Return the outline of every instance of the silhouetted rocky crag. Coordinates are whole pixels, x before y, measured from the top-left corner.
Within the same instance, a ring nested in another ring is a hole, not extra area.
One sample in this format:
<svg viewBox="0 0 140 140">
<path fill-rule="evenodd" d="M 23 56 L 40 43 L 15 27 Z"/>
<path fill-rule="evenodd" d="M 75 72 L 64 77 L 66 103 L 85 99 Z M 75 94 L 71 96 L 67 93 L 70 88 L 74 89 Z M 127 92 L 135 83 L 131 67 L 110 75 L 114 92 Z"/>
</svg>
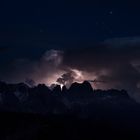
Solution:
<svg viewBox="0 0 140 140">
<path fill-rule="evenodd" d="M 102 90 L 94 90 L 89 83 L 86 81 L 81 84 L 77 83 L 73 83 L 68 90 L 65 86 L 61 89 L 59 85 L 55 86 L 53 90 L 50 90 L 50 88 L 43 84 L 39 84 L 38 86 L 30 88 L 26 84 L 22 83 L 16 84 L 7 84 L 3 82 L 0 82 L 0 133 L 0 139 L 10 139 L 8 140 L 18 139 L 22 140 L 23 139 L 29 140 L 34 139 L 40 140 L 49 139 L 58 139 L 70 139 L 68 140 L 77 139 L 115 139 L 126 139 L 130 138 L 135 139 L 140 139 L 140 105 L 130 98 L 126 90 L 119 90 L 111 89 L 106 91 Z"/>
<path fill-rule="evenodd" d="M 30 88 L 26 84 L 22 83 L 16 84 L 7 84 L 4 82 L 0 82 L 0 110 L 9 111 L 20 112 L 24 112 L 37 113 L 47 115 L 52 115 L 65 114 L 74 115 L 82 117 L 87 117 L 92 116 L 99 113 L 104 113 L 105 111 L 110 113 L 111 112 L 123 110 L 125 111 L 138 110 L 140 105 L 130 98 L 126 90 L 119 90 L 111 89 L 106 91 L 102 90 L 93 90 L 89 82 L 85 81 L 81 84 L 77 83 L 73 83 L 69 89 L 68 89 L 64 86 L 61 91 L 61 87 L 57 84 L 52 91 L 50 88 L 43 84 L 39 84 L 38 86 Z"/>
</svg>

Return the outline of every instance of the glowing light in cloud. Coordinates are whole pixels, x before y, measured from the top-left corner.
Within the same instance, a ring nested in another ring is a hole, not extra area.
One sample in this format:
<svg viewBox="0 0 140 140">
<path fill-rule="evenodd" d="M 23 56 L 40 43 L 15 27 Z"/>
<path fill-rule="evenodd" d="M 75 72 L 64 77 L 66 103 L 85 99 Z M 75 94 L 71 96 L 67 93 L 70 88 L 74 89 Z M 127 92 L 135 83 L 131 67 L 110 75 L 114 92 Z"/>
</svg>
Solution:
<svg viewBox="0 0 140 140">
<path fill-rule="evenodd" d="M 71 69 L 72 73 L 73 71 L 73 76 L 76 81 L 77 79 L 77 82 L 82 82 L 84 79 L 84 75 L 83 77 L 82 71 L 75 69 Z"/>
</svg>

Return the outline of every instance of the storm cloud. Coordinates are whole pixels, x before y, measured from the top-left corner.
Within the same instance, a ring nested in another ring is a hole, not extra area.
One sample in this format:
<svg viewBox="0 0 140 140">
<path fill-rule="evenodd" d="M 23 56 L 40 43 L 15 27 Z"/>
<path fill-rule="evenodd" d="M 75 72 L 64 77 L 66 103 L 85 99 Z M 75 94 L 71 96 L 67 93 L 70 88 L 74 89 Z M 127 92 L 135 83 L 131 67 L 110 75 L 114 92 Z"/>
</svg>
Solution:
<svg viewBox="0 0 140 140">
<path fill-rule="evenodd" d="M 48 50 L 37 60 L 31 60 L 23 58 L 15 60 L 9 67 L 9 68 L 5 70 L 6 75 L 0 72 L 0 77 L 2 80 L 13 81 L 23 81 L 27 78 L 33 79 L 37 83 L 45 83 L 49 85 L 55 83 L 65 80 L 69 83 L 67 77 L 70 77 L 71 82 L 86 80 L 93 81 L 91 80 L 101 81 L 105 82 L 90 83 L 93 84 L 93 88 L 97 88 L 106 89 L 110 88 L 125 89 L 134 97 L 138 100 L 140 99 L 138 95 L 140 95 L 140 42 L 140 38 L 116 38 L 114 39 L 110 39 L 89 47 L 87 44 L 87 46 L 77 47 L 72 49 L 68 49 L 64 51 L 60 50 Z M 76 79 L 80 71 L 82 77 Z M 73 73 L 76 75 L 71 75 Z"/>
<path fill-rule="evenodd" d="M 140 74 L 140 38 L 126 38 L 122 39 L 116 38 L 117 39 L 113 39 L 107 40 L 95 46 L 91 47 L 90 48 L 85 46 L 86 47 L 81 48 L 80 50 L 78 49 L 74 51 L 73 50 L 69 51 L 66 52 L 64 58 L 64 65 L 90 73 L 91 77 L 95 75 L 97 80 L 105 81 L 107 82 L 101 83 L 95 83 L 94 85 L 98 88 L 115 88 L 124 89 L 128 90 L 131 94 L 134 94 L 139 92 Z"/>
</svg>

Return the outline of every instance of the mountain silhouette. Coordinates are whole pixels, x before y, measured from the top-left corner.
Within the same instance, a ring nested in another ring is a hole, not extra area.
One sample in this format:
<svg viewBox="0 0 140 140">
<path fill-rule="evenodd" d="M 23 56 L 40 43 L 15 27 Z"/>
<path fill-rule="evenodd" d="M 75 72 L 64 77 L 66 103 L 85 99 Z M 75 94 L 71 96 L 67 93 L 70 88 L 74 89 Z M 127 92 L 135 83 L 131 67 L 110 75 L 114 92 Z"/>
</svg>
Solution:
<svg viewBox="0 0 140 140">
<path fill-rule="evenodd" d="M 94 93 L 92 88 L 89 82 L 85 81 L 82 83 L 73 83 L 67 91 L 67 95 L 66 93 L 68 99 L 70 99 L 72 101 L 77 101 L 86 100 L 91 98 L 94 97 Z"/>
<path fill-rule="evenodd" d="M 4 82 L 0 82 L 0 109 L 8 111 L 27 112 L 43 114 L 62 114 L 76 114 L 79 116 L 83 115 L 86 110 L 86 116 L 90 116 L 90 115 L 95 113 L 95 110 L 98 110 L 98 108 L 104 108 L 107 110 L 113 110 L 114 108 L 117 110 L 124 108 L 125 109 L 130 110 L 130 108 L 139 108 L 139 104 L 129 97 L 127 91 L 123 90 L 117 90 L 113 89 L 107 90 L 93 90 L 93 89 L 88 81 L 84 81 L 83 83 L 73 83 L 68 90 L 64 85 L 61 90 L 60 85 L 56 85 L 52 90 L 44 84 L 40 84 L 32 88 L 27 85 L 23 83 L 15 84 L 8 84 Z"/>
<path fill-rule="evenodd" d="M 75 92 L 75 94 L 80 93 L 82 97 L 83 94 L 83 96 L 87 94 L 92 94 L 93 92 L 93 90 L 89 82 L 85 81 L 81 84 L 79 83 L 73 83 L 69 89 L 69 93 L 70 92 L 74 94 Z"/>
<path fill-rule="evenodd" d="M 84 138 L 103 139 L 114 139 L 114 136 L 120 139 L 123 137 L 128 139 L 131 135 L 134 136 L 139 137 L 140 125 L 140 104 L 136 102 L 128 95 L 127 91 L 123 90 L 112 89 L 108 90 L 94 90 L 91 86 L 89 82 L 85 81 L 82 83 L 73 83 L 68 90 L 64 85 L 61 90 L 60 85 L 55 85 L 52 90 L 44 84 L 40 84 L 33 87 L 29 87 L 25 83 L 13 84 L 8 84 L 4 82 L 0 82 L 0 114 L 1 118 L 0 121 L 1 125 L 0 127 L 1 133 L 0 138 L 8 135 L 15 139 L 18 137 L 20 139 L 33 139 L 31 138 L 40 139 L 49 139 L 47 138 L 53 139 L 57 135 L 61 139 L 73 139 L 76 137 L 80 139 Z M 15 134 L 11 135 L 13 131 Z"/>
</svg>

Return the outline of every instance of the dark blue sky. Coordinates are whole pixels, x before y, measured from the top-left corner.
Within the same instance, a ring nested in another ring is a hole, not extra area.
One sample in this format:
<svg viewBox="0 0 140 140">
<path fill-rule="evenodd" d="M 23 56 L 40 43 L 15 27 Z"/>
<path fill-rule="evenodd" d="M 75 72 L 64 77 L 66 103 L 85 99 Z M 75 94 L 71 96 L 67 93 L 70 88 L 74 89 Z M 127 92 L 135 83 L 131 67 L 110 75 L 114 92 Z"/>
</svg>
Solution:
<svg viewBox="0 0 140 140">
<path fill-rule="evenodd" d="M 112 1 L 112 2 L 101 0 L 103 1 L 90 1 L 92 0 L 81 1 L 73 0 L 75 1 L 54 0 L 50 0 L 43 2 L 37 2 L 33 1 L 27 2 L 23 2 L 19 1 L 14 3 L 13 1 L 1 4 L 0 11 L 0 47 L 14 48 L 14 52 L 13 55 L 18 57 L 22 56 L 36 56 L 40 54 L 46 50 L 52 48 L 57 48 L 66 49 L 69 47 L 81 47 L 81 44 L 93 44 L 96 42 L 100 42 L 106 39 L 111 38 L 125 37 L 140 36 L 140 19 L 139 17 L 140 13 L 139 4 L 137 3 L 126 1 L 128 2 L 116 2 Z M 28 51 L 26 50 L 28 46 Z"/>
<path fill-rule="evenodd" d="M 35 38 L 36 34 L 38 37 L 40 33 L 44 32 L 42 40 L 46 38 L 49 41 L 71 41 L 92 40 L 100 40 L 112 37 L 127 36 L 135 36 L 140 34 L 140 21 L 139 17 L 140 11 L 137 3 L 129 3 L 131 2 L 124 3 L 120 2 L 116 3 L 115 2 L 109 3 L 101 2 L 92 2 L 84 1 L 86 2 L 76 1 L 66 1 L 50 0 L 43 3 L 36 3 L 33 1 L 29 3 L 21 3 L 23 2 L 14 3 L 12 2 L 1 7 L 1 28 L 5 27 L 7 29 L 2 29 L 10 36 L 9 32 L 12 34 L 18 34 L 22 35 L 33 34 L 29 37 Z"/>
</svg>

